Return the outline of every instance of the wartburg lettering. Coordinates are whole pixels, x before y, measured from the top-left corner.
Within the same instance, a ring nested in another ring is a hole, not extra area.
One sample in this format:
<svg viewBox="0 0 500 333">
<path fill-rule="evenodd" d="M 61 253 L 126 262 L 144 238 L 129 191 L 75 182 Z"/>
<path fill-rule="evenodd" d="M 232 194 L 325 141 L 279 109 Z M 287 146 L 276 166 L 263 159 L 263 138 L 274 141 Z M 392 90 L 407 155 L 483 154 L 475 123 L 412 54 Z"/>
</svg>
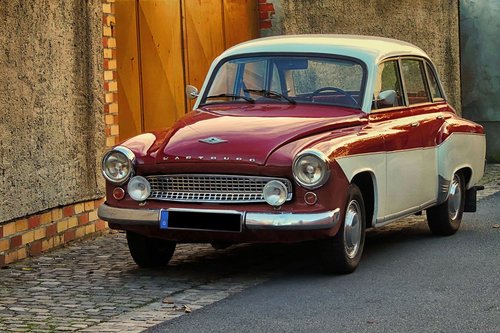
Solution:
<svg viewBox="0 0 500 333">
<path fill-rule="evenodd" d="M 475 212 L 477 185 L 483 174 L 485 157 L 485 137 L 483 127 L 460 117 L 448 102 L 433 62 L 423 50 L 409 43 L 387 38 L 345 35 L 294 36 L 263 38 L 237 45 L 216 58 L 199 93 L 195 87 L 188 86 L 189 98 L 196 98 L 193 110 L 164 132 L 144 134 L 130 139 L 108 151 L 103 158 L 103 174 L 106 179 L 106 202 L 99 207 L 98 214 L 111 228 L 125 230 L 131 255 L 139 267 L 167 266 L 179 242 L 207 242 L 218 248 L 223 244 L 270 242 L 298 242 L 314 240 L 320 261 L 326 271 L 336 273 L 351 273 L 359 265 L 363 252 L 366 231 L 425 210 L 429 231 L 437 235 L 451 235 L 458 231 L 464 212 Z"/>
<path fill-rule="evenodd" d="M 225 156 L 224 157 L 210 156 L 211 157 L 206 157 L 213 161 L 217 160 L 230 161 L 232 160 L 237 161 L 247 161 L 252 163 L 256 163 L 256 159 L 252 158 L 244 159 L 240 157 L 235 157 L 233 158 Z M 166 157 L 162 157 L 163 161 L 170 161 L 168 160 L 180 161 L 193 160 L 193 156 L 187 156 L 183 157 L 177 156 L 173 157 L 165 156 Z M 198 156 L 194 159 L 202 160 L 205 159 L 205 156 Z"/>
</svg>

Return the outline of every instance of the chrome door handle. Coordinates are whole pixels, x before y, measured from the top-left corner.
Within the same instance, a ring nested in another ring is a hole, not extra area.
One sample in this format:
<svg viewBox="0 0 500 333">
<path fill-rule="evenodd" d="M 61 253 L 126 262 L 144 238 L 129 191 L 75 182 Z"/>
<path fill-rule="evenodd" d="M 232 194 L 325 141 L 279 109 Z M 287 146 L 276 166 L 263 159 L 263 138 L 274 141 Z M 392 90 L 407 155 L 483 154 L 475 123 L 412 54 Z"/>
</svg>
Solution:
<svg viewBox="0 0 500 333">
<path fill-rule="evenodd" d="M 414 127 L 418 127 L 419 126 L 419 122 L 415 122 L 410 124 L 412 125 L 410 126 Z"/>
<path fill-rule="evenodd" d="M 444 116 L 443 115 L 439 115 L 435 118 L 437 119 L 441 119 L 439 120 L 444 119 Z"/>
</svg>

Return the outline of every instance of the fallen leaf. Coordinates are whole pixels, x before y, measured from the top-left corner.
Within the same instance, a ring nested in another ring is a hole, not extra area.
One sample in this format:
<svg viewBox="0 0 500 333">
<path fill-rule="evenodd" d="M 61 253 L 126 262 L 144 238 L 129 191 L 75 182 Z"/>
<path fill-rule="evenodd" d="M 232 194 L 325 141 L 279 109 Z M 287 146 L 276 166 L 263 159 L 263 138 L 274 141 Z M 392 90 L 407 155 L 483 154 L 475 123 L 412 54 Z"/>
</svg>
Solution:
<svg viewBox="0 0 500 333">
<path fill-rule="evenodd" d="M 192 311 L 190 307 L 186 305 L 182 305 L 184 306 L 182 307 L 185 313 L 191 313 Z"/>
<path fill-rule="evenodd" d="M 23 267 L 22 270 L 25 271 L 29 271 L 33 270 L 33 268 L 27 267 Z"/>
<path fill-rule="evenodd" d="M 172 300 L 167 297 L 163 299 L 163 303 L 166 304 L 172 304 L 174 303 L 173 300 Z"/>
<path fill-rule="evenodd" d="M 500 224 L 495 224 L 494 223 L 493 228 L 500 228 Z"/>
</svg>

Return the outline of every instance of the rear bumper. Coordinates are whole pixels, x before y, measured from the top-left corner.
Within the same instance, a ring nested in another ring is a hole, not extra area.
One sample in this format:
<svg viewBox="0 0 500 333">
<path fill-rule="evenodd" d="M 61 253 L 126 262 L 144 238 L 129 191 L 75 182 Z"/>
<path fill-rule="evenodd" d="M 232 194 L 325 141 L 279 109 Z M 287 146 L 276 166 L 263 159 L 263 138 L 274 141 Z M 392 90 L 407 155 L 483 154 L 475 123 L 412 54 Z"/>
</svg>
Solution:
<svg viewBox="0 0 500 333">
<path fill-rule="evenodd" d="M 241 212 L 229 211 L 227 212 L 241 214 L 243 228 L 247 229 L 270 230 L 308 230 L 329 229 L 335 227 L 339 221 L 340 213 L 340 208 L 335 210 L 316 213 L 273 213 Z M 106 204 L 102 204 L 98 210 L 98 216 L 103 220 L 120 225 L 129 226 L 159 226 L 160 216 L 160 209 L 132 209 L 112 207 Z M 224 211 L 202 210 L 184 210 L 185 212 L 214 213 L 224 214 Z M 175 209 L 178 212 L 183 210 Z M 183 228 L 182 230 L 188 230 Z"/>
</svg>

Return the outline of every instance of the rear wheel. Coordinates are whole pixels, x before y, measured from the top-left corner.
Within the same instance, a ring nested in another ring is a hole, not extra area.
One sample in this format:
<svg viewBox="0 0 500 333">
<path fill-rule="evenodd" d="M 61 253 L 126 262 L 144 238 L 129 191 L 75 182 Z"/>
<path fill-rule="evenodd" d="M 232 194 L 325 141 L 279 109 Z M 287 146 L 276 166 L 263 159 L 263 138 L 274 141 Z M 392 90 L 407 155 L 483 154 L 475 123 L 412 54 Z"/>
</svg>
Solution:
<svg viewBox="0 0 500 333">
<path fill-rule="evenodd" d="M 172 257 L 177 243 L 171 241 L 155 238 L 144 236 L 135 232 L 127 231 L 127 241 L 130 253 L 136 264 L 141 267 L 148 268 L 159 267 L 166 266 Z"/>
<path fill-rule="evenodd" d="M 361 258 L 364 246 L 366 224 L 365 209 L 363 197 L 357 185 L 351 184 L 349 188 L 349 193 L 344 220 L 340 229 L 334 237 L 321 241 L 321 252 L 323 268 L 328 272 L 339 274 L 345 274 L 353 272 L 357 267 Z"/>
<path fill-rule="evenodd" d="M 442 236 L 446 236 L 454 234 L 457 232 L 460 226 L 465 204 L 465 182 L 463 176 L 459 173 L 455 173 L 450 184 L 448 198 L 444 203 L 427 209 L 427 218 L 429 227 L 432 233 Z"/>
</svg>

